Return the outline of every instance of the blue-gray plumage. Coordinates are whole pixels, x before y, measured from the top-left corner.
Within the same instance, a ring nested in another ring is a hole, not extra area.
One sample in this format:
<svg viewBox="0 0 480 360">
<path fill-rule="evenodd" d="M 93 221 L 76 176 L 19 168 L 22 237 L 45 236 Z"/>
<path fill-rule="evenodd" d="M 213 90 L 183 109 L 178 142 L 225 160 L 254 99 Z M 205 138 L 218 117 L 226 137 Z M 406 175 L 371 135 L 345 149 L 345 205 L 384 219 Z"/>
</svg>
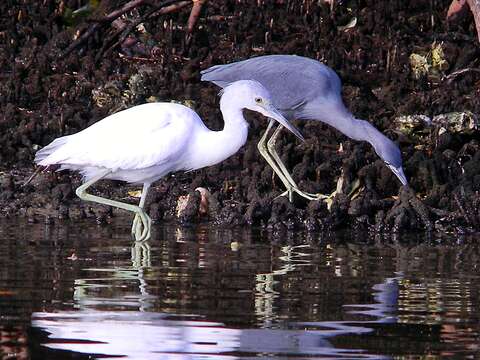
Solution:
<svg viewBox="0 0 480 360">
<path fill-rule="evenodd" d="M 400 149 L 388 138 L 367 121 L 355 118 L 343 103 L 341 95 L 341 81 L 335 72 L 327 66 L 313 59 L 292 55 L 267 55 L 225 65 L 216 65 L 202 71 L 201 81 L 210 81 L 223 88 L 232 82 L 243 79 L 249 79 L 256 80 L 266 87 L 271 94 L 274 106 L 289 120 L 301 119 L 310 120 L 319 120 L 333 127 L 354 140 L 367 141 L 373 146 L 377 154 L 398 178 L 404 186 L 408 183 L 402 167 L 402 159 Z M 260 151 L 286 186 L 289 197 L 295 192 L 309 199 L 317 199 L 314 195 L 300 191 L 275 152 L 274 147 L 276 138 L 282 127 L 278 128 L 268 142 L 268 150 L 265 144 L 267 134 L 273 124 L 272 121 L 259 144 Z"/>
</svg>

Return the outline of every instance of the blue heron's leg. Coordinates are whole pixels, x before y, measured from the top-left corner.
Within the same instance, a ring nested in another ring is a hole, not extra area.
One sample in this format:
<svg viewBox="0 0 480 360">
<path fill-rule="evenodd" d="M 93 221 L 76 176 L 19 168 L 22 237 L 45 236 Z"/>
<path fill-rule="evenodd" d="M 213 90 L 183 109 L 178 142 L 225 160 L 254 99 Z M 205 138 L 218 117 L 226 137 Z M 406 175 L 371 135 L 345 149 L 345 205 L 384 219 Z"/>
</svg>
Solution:
<svg viewBox="0 0 480 360">
<path fill-rule="evenodd" d="M 151 219 L 144 212 L 140 207 L 133 205 L 128 204 L 113 200 L 104 198 L 87 193 L 86 190 L 92 185 L 109 174 L 112 171 L 108 170 L 100 174 L 86 182 L 76 189 L 76 193 L 79 198 L 85 201 L 89 201 L 98 203 L 123 209 L 129 211 L 133 212 L 139 216 L 143 226 L 143 230 L 139 238 L 135 239 L 139 241 L 147 240 L 150 235 Z"/>
<path fill-rule="evenodd" d="M 287 191 L 281 194 L 280 196 L 284 196 L 288 195 L 291 200 L 293 192 L 309 200 L 320 200 L 328 198 L 328 196 L 321 194 L 313 194 L 301 191 L 298 187 L 281 160 L 275 148 L 277 138 L 283 128 L 280 124 L 274 132 L 272 136 L 268 141 L 267 145 L 270 156 L 271 155 L 282 172 L 282 173 L 289 183 L 290 187 L 287 186 Z"/>
<path fill-rule="evenodd" d="M 133 222 L 131 231 L 135 238 L 139 238 L 140 235 L 142 231 L 141 226 L 142 226 L 139 215 L 137 214 L 136 213 Z M 139 208 L 144 209 L 144 207 L 148 191 L 151 184 L 149 183 L 144 183 L 142 192 L 139 204 Z M 150 237 L 150 233 L 149 236 L 147 237 Z"/>
<path fill-rule="evenodd" d="M 275 120 L 270 119 L 267 129 L 261 138 L 257 146 L 260 153 L 272 168 L 287 189 L 287 193 L 292 186 L 281 170 L 277 165 L 274 160 L 269 153 L 266 144 L 266 140 L 269 132 L 273 125 Z M 289 194 L 289 202 L 293 201 L 291 191 Z"/>
</svg>

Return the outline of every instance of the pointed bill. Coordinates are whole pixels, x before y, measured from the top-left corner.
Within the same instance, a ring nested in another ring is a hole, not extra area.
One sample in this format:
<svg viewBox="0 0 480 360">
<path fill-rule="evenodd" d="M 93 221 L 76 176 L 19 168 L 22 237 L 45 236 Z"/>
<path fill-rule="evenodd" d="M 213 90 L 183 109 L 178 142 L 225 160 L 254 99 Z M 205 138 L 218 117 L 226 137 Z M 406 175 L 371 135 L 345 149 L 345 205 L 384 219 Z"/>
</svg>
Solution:
<svg viewBox="0 0 480 360">
<path fill-rule="evenodd" d="M 303 136 L 297 128 L 292 124 L 276 109 L 272 106 L 271 105 L 267 105 L 263 107 L 264 110 L 263 115 L 264 115 L 271 118 L 275 120 L 290 131 L 301 140 L 304 141 L 304 137 Z"/>
<path fill-rule="evenodd" d="M 398 178 L 401 181 L 402 185 L 406 186 L 408 185 L 408 181 L 405 175 L 402 167 L 398 167 L 398 168 L 391 165 L 387 165 L 390 169 Z"/>
</svg>

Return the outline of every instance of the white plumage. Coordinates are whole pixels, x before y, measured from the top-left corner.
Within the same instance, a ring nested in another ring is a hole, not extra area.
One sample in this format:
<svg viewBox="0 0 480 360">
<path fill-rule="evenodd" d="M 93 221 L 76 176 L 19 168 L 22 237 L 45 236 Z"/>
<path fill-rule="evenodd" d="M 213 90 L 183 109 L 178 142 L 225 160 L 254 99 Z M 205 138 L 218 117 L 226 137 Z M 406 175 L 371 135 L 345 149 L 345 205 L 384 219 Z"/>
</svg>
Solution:
<svg viewBox="0 0 480 360">
<path fill-rule="evenodd" d="M 182 170 L 192 170 L 216 164 L 236 153 L 246 140 L 249 129 L 241 111 L 245 108 L 259 112 L 276 120 L 300 137 L 300 133 L 273 107 L 268 91 L 257 81 L 244 80 L 233 83 L 224 89 L 220 103 L 220 107 L 225 123 L 224 129 L 220 131 L 212 131 L 207 128 L 197 114 L 189 108 L 179 104 L 169 103 L 154 103 L 139 105 L 112 115 L 75 134 L 59 138 L 37 152 L 35 162 L 41 166 L 60 165 L 62 169 L 76 170 L 82 173 L 85 183 L 75 191 L 80 198 L 122 208 L 136 213 L 132 231 L 138 240 L 144 240 L 150 236 L 150 219 L 143 211 L 146 195 L 151 183 L 171 172 Z M 94 183 L 102 178 L 126 181 L 132 183 L 143 183 L 144 187 L 139 207 L 87 194 L 85 190 Z"/>
<path fill-rule="evenodd" d="M 46 166 L 54 164 L 62 164 L 62 169 L 79 170 L 87 181 L 94 177 L 99 171 L 108 169 L 112 170 L 105 178 L 137 183 L 152 182 L 169 172 L 185 169 L 185 155 L 187 155 L 191 137 L 196 133 L 209 131 L 195 112 L 189 108 L 179 104 L 169 103 L 150 103 L 133 107 L 114 114 L 98 122 L 78 133 L 56 139 L 49 145 L 37 152 L 35 160 L 39 165 Z"/>
</svg>

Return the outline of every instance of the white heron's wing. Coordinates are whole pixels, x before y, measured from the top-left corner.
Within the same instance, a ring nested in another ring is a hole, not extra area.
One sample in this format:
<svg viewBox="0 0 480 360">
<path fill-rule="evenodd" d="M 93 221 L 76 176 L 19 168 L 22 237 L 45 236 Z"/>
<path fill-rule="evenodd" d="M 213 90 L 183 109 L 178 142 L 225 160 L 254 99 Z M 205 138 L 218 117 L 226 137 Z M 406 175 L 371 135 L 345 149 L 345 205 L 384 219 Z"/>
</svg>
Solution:
<svg viewBox="0 0 480 360">
<path fill-rule="evenodd" d="M 181 155 L 190 140 L 193 129 L 201 120 L 194 111 L 182 105 L 170 103 L 151 103 L 134 107 L 114 114 L 94 124 L 88 128 L 76 134 L 57 139 L 49 145 L 37 153 L 36 160 L 40 165 L 59 164 L 68 164 L 83 167 L 93 166 L 114 169 L 141 169 L 176 161 Z"/>
</svg>

